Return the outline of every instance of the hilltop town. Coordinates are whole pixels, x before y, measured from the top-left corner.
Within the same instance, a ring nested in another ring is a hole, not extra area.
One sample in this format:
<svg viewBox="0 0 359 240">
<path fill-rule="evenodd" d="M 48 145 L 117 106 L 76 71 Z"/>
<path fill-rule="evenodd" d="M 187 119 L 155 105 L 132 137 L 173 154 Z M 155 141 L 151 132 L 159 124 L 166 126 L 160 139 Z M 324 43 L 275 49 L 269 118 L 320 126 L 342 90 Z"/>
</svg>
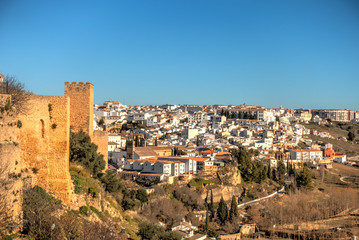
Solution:
<svg viewBox="0 0 359 240">
<path fill-rule="evenodd" d="M 36 240 L 54 236 L 58 239 L 223 239 L 312 237 L 335 238 L 340 236 L 351 237 L 358 234 L 358 198 L 359 112 L 349 110 L 268 108 L 244 104 L 203 106 L 195 105 L 172 105 L 126 106 L 117 101 L 107 101 L 100 105 L 94 104 L 94 85 L 90 83 L 65 82 L 64 96 L 43 96 L 25 92 L 15 79 L 0 75 L 0 96 L 1 116 L 0 123 L 1 175 L 2 183 L 0 208 L 5 214 L 0 215 L 3 224 L 0 229 L 0 233 L 9 239 L 31 237 Z"/>
<path fill-rule="evenodd" d="M 322 109 L 303 109 L 267 108 L 245 104 L 237 105 L 218 105 L 208 106 L 190 105 L 126 106 L 117 101 L 108 101 L 101 105 L 94 105 L 94 129 L 108 131 L 108 155 L 111 166 L 117 169 L 123 176 L 141 179 L 168 181 L 172 177 L 209 171 L 224 165 L 232 160 L 231 151 L 243 147 L 257 152 L 257 158 L 267 166 L 276 167 L 281 159 L 286 164 L 302 164 L 306 163 L 317 167 L 321 165 L 329 166 L 333 162 L 352 164 L 347 158 L 357 155 L 358 151 L 335 151 L 338 147 L 324 140 L 328 139 L 348 142 L 348 136 L 335 136 L 326 131 L 318 131 L 312 126 L 332 126 L 335 121 L 350 126 L 357 123 L 359 119 L 359 112 L 344 109 L 340 110 Z M 311 137 L 317 137 L 325 141 L 313 140 Z M 171 164 L 171 161 L 180 165 Z M 149 166 L 155 166 L 152 170 Z"/>
</svg>

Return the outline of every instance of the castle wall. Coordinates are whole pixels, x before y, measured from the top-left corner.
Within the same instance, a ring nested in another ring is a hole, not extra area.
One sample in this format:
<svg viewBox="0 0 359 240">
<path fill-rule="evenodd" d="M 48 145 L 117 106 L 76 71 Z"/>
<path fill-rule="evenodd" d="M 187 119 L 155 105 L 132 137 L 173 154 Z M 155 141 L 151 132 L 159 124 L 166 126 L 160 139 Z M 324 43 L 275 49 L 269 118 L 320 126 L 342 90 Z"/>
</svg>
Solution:
<svg viewBox="0 0 359 240">
<path fill-rule="evenodd" d="M 69 99 L 65 97 L 55 97 L 35 95 L 31 95 L 28 104 L 28 109 L 27 113 L 18 117 L 22 124 L 19 133 L 20 157 L 28 164 L 29 168 L 36 172 L 38 185 L 62 200 L 66 204 L 70 204 L 71 194 L 71 181 L 69 171 L 69 130 L 70 124 L 69 107 Z"/>
<path fill-rule="evenodd" d="M 78 83 L 74 82 L 70 83 L 65 81 L 65 96 L 70 98 L 70 122 L 71 130 L 75 132 L 82 130 L 88 134 L 92 140 L 93 134 L 93 116 L 94 94 L 94 85 L 88 82 L 85 84 L 81 82 Z"/>
<path fill-rule="evenodd" d="M 102 154 L 104 157 L 105 162 L 106 166 L 105 165 L 105 170 L 107 170 L 108 166 L 108 132 L 104 131 L 96 130 L 95 132 L 94 130 L 93 141 L 98 147 L 98 152 Z"/>
</svg>

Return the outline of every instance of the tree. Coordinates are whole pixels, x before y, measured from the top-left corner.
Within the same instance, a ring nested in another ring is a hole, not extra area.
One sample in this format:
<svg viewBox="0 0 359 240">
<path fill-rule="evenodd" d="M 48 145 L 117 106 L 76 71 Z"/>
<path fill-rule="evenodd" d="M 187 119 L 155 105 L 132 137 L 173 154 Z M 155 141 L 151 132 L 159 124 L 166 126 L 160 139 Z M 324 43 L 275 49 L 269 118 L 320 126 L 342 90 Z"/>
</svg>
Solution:
<svg viewBox="0 0 359 240">
<path fill-rule="evenodd" d="M 110 171 L 106 171 L 106 173 L 101 176 L 100 179 L 101 181 L 104 185 L 105 186 L 105 190 L 111 193 L 116 193 L 120 191 L 122 189 L 124 189 L 123 185 L 122 185 L 119 177 L 114 173 Z"/>
<path fill-rule="evenodd" d="M 61 208 L 61 202 L 51 196 L 43 189 L 37 186 L 24 192 L 23 207 L 23 215 L 24 227 L 23 231 L 27 234 L 34 237 L 34 239 L 50 239 L 52 235 L 53 239 L 60 239 L 61 232 L 59 226 L 61 224 L 58 219 L 55 218 L 54 213 Z M 52 227 L 53 224 L 56 227 Z"/>
<path fill-rule="evenodd" d="M 217 210 L 217 215 L 219 220 L 222 225 L 224 225 L 226 221 L 228 218 L 228 209 L 226 204 L 222 196 Z"/>
<path fill-rule="evenodd" d="M 211 190 L 210 201 L 209 210 L 213 212 L 214 211 L 214 207 L 213 194 L 213 190 Z"/>
<path fill-rule="evenodd" d="M 307 167 L 304 167 L 303 169 L 298 175 L 296 179 L 297 183 L 297 185 L 300 189 L 300 187 L 304 188 L 308 190 L 311 190 L 312 188 L 312 177 L 310 171 Z"/>
<path fill-rule="evenodd" d="M 81 130 L 81 131 L 77 133 L 71 132 L 70 137 L 70 162 L 78 163 L 82 165 L 88 169 L 93 176 L 97 176 L 105 167 L 105 162 L 103 159 L 103 155 L 97 153 L 98 148 L 97 145 L 91 142 L 91 139 L 88 134 L 87 134 Z"/>
<path fill-rule="evenodd" d="M 229 213 L 229 219 L 231 223 L 233 222 L 235 218 L 239 216 L 238 208 L 237 203 L 235 196 L 232 196 L 231 207 Z"/>
<path fill-rule="evenodd" d="M 170 231 L 168 232 L 163 233 L 160 237 L 160 240 L 180 240 L 182 239 L 181 235 L 177 232 Z"/>
<path fill-rule="evenodd" d="M 347 137 L 348 141 L 354 141 L 355 137 L 355 134 L 353 132 L 349 132 L 348 135 L 348 139 Z"/>
<path fill-rule="evenodd" d="M 11 104 L 14 108 L 16 113 L 26 113 L 27 108 L 27 104 L 26 103 L 29 99 L 30 94 L 29 93 L 25 91 L 25 87 L 23 83 L 19 81 L 16 77 L 12 76 L 5 76 L 4 78 L 4 82 L 7 86 L 7 91 L 11 96 Z"/>
<path fill-rule="evenodd" d="M 162 198 L 164 199 L 160 199 L 157 201 L 151 202 L 147 205 L 146 205 L 142 211 L 142 214 L 152 221 L 160 221 L 164 223 L 168 226 L 171 227 L 175 224 L 179 224 L 184 217 L 185 217 L 188 212 L 186 208 L 181 202 L 176 199 L 170 199 Z"/>
<path fill-rule="evenodd" d="M 142 222 L 139 224 L 139 228 L 138 235 L 144 240 L 156 240 L 158 239 L 165 233 L 164 228 L 157 224 L 146 222 Z"/>
<path fill-rule="evenodd" d="M 104 125 L 104 119 L 102 117 L 98 122 L 98 123 L 100 126 Z"/>
<path fill-rule="evenodd" d="M 208 214 L 209 210 L 207 208 L 206 213 L 205 229 L 204 227 L 205 232 L 207 232 L 209 228 L 209 212 Z"/>
<path fill-rule="evenodd" d="M 280 160 L 278 163 L 278 168 L 277 166 L 278 174 L 278 180 L 280 184 L 283 184 L 284 182 L 285 172 L 286 174 L 286 168 L 284 163 L 283 160 Z"/>
<path fill-rule="evenodd" d="M 146 190 L 142 189 L 138 189 L 136 195 L 136 197 L 142 204 L 148 202 L 148 196 Z"/>
<path fill-rule="evenodd" d="M 269 164 L 267 171 L 267 177 L 268 179 L 272 179 L 272 170 Z"/>
</svg>

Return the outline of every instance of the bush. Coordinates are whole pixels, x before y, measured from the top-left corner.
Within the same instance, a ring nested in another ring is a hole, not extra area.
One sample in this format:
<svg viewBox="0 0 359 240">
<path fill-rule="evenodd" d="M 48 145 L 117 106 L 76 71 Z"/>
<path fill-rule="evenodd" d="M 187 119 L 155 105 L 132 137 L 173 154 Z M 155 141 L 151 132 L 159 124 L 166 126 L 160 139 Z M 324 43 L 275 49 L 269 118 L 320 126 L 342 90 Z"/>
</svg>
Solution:
<svg viewBox="0 0 359 240">
<path fill-rule="evenodd" d="M 75 189 L 75 193 L 78 194 L 82 193 L 83 188 L 82 187 L 81 182 L 81 178 L 80 176 L 75 174 L 71 174 L 71 178 L 73 181 Z"/>
<path fill-rule="evenodd" d="M 99 195 L 99 190 L 98 189 L 93 187 L 89 187 L 88 190 L 88 194 L 90 194 L 93 198 L 97 198 Z"/>
<path fill-rule="evenodd" d="M 70 137 L 70 162 L 76 162 L 82 165 L 88 169 L 95 177 L 105 168 L 105 162 L 103 159 L 103 155 L 97 153 L 98 148 L 95 144 L 91 142 L 91 138 L 86 133 L 81 130 L 80 132 L 76 133 L 71 132 Z"/>
<path fill-rule="evenodd" d="M 82 206 L 79 208 L 79 212 L 83 215 L 86 216 L 90 216 L 90 212 L 88 207 L 86 206 Z"/>
<path fill-rule="evenodd" d="M 173 196 L 180 201 L 187 207 L 193 208 L 191 209 L 193 210 L 199 210 L 203 209 L 204 205 L 204 202 L 201 196 L 198 192 L 194 191 L 187 187 L 182 187 L 184 188 L 177 189 L 173 192 Z"/>
<path fill-rule="evenodd" d="M 187 212 L 188 212 L 181 202 L 175 199 L 171 200 L 167 199 L 161 199 L 159 200 L 151 203 L 147 205 L 146 206 L 142 212 L 143 215 L 150 219 L 154 221 L 160 221 L 165 223 L 170 227 L 176 223 L 180 223 L 182 219 L 186 216 Z"/>
<path fill-rule="evenodd" d="M 100 181 L 104 184 L 105 188 L 105 190 L 111 193 L 115 193 L 118 192 L 124 188 L 119 177 L 114 173 L 110 171 L 108 171 L 100 177 Z"/>
<path fill-rule="evenodd" d="M 53 216 L 55 212 L 62 208 L 61 201 L 51 196 L 43 189 L 37 186 L 24 192 L 23 209 L 24 233 L 34 237 L 34 239 L 50 239 L 51 234 L 54 239 L 61 239 L 60 235 L 61 233 L 60 229 L 56 226 L 51 232 L 52 225 L 58 226 L 61 224 L 58 219 Z"/>
<path fill-rule="evenodd" d="M 138 189 L 136 194 L 136 198 L 142 203 L 144 203 L 148 202 L 148 197 L 147 192 L 143 189 Z"/>
</svg>

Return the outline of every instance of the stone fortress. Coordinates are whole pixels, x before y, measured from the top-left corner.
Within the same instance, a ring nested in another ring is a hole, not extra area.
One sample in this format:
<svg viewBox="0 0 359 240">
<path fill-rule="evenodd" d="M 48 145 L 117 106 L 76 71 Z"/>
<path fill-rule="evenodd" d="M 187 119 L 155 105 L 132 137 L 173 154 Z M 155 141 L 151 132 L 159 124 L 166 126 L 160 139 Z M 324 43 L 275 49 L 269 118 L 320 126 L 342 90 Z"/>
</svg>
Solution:
<svg viewBox="0 0 359 240">
<path fill-rule="evenodd" d="M 30 94 L 26 105 L 26 113 L 21 113 L 16 116 L 16 119 L 2 119 L 3 124 L 0 127 L 0 150 L 1 148 L 1 143 L 11 141 L 15 143 L 16 149 L 12 150 L 13 154 L 9 154 L 0 153 L 0 161 L 5 162 L 6 159 L 10 162 L 19 161 L 36 175 L 36 184 L 63 201 L 64 204 L 71 206 L 72 194 L 72 183 L 69 171 L 69 153 L 70 131 L 78 132 L 82 130 L 90 136 L 93 142 L 99 146 L 98 151 L 104 155 L 104 159 L 107 167 L 107 149 L 108 137 L 107 132 L 99 131 L 93 131 L 93 120 L 94 86 L 90 83 L 65 82 L 65 96 L 46 96 Z M 9 122 L 20 123 L 17 127 L 10 126 Z"/>
</svg>

